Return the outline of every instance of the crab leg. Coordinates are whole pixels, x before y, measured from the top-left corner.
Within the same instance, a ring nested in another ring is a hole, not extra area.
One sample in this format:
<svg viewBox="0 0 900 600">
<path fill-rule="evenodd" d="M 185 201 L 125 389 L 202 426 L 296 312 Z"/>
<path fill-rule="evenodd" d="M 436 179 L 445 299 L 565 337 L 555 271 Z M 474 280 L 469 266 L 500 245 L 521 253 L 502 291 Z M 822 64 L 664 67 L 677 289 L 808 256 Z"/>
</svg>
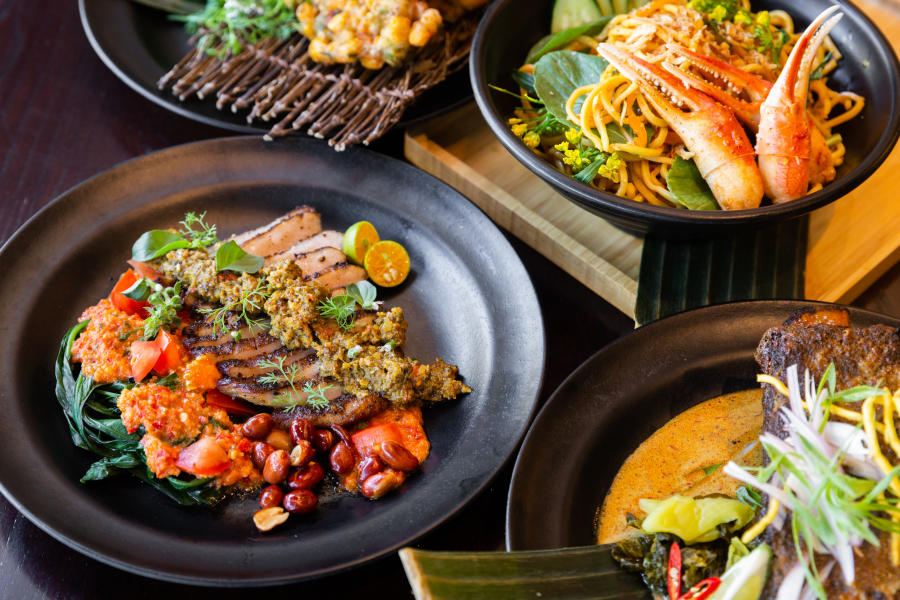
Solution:
<svg viewBox="0 0 900 600">
<path fill-rule="evenodd" d="M 694 52 L 678 44 L 670 43 L 666 47 L 670 54 L 685 59 L 701 73 L 724 83 L 726 90 L 681 66 L 676 66 L 667 60 L 662 63 L 664 68 L 688 85 L 705 93 L 732 110 L 739 120 L 756 134 L 759 130 L 761 106 L 772 90 L 773 85 L 766 80 L 723 61 Z M 807 168 L 810 183 L 826 183 L 832 181 L 835 176 L 834 160 L 825 138 L 809 117 L 810 157 Z M 733 95 L 743 92 L 749 100 L 744 100 Z"/>
<path fill-rule="evenodd" d="M 793 49 L 778 79 L 760 109 L 761 118 L 757 138 L 757 151 L 766 194 L 777 204 L 803 197 L 807 192 L 810 178 L 810 161 L 812 154 L 812 128 L 806 109 L 810 71 L 817 52 L 830 31 L 841 18 L 841 14 L 834 14 L 840 7 L 834 6 L 821 13 L 802 34 Z M 815 155 L 813 164 L 820 158 Z"/>
<path fill-rule="evenodd" d="M 681 138 L 692 153 L 697 166 L 721 208 L 728 210 L 759 207 L 763 193 L 763 184 L 754 157 L 753 147 L 733 113 L 702 92 L 689 88 L 679 79 L 661 68 L 611 44 L 601 43 L 596 50 L 623 75 L 639 86 L 646 98 Z"/>
</svg>

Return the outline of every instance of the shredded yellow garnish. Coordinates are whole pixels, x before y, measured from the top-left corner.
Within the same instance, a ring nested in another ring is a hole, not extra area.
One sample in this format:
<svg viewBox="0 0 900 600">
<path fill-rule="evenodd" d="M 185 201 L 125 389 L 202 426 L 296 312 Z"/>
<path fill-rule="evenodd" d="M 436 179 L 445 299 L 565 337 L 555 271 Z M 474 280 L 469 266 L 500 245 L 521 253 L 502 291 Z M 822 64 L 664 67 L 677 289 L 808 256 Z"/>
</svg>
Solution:
<svg viewBox="0 0 900 600">
<path fill-rule="evenodd" d="M 746 529 L 741 538 L 742 543 L 748 544 L 761 534 L 765 529 L 769 525 L 774 521 L 780 508 L 780 502 L 774 498 L 770 498 L 769 507 L 765 516 L 752 526 Z"/>
</svg>

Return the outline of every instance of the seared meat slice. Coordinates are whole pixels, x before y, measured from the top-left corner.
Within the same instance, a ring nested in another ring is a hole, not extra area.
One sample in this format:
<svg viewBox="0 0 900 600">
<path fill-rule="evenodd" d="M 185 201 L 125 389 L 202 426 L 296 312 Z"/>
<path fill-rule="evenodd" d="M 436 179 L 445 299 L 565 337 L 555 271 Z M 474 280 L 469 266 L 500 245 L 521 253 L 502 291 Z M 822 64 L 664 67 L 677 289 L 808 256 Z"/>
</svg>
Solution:
<svg viewBox="0 0 900 600">
<path fill-rule="evenodd" d="M 307 206 L 300 206 L 270 223 L 259 228 L 238 235 L 232 238 L 244 251 L 260 256 L 269 256 L 282 253 L 299 241 L 317 234 L 321 231 L 321 216 L 314 208 Z"/>
<path fill-rule="evenodd" d="M 345 395 L 330 402 L 326 409 L 317 409 L 304 405 L 273 413 L 274 420 L 281 426 L 288 427 L 293 419 L 300 418 L 309 420 L 317 427 L 327 427 L 333 425 L 347 425 L 366 420 L 388 409 L 389 405 L 388 401 L 378 395 L 369 395 L 361 398 L 351 395 Z"/>
<path fill-rule="evenodd" d="M 330 290 L 334 290 L 338 288 L 344 288 L 350 284 L 367 279 L 366 271 L 362 268 L 345 262 L 342 262 L 313 273 L 304 276 L 305 281 L 315 280 Z"/>
<path fill-rule="evenodd" d="M 335 381 L 316 378 L 310 378 L 300 381 L 295 381 L 295 389 L 280 382 L 276 383 L 262 383 L 259 377 L 252 379 L 234 379 L 225 377 L 219 380 L 216 387 L 219 391 L 228 395 L 244 399 L 255 404 L 275 407 L 305 403 L 308 395 L 303 389 L 303 385 L 307 382 L 318 388 L 329 402 L 343 396 L 343 389 Z"/>
<path fill-rule="evenodd" d="M 317 359 L 314 351 L 310 349 L 301 349 L 293 350 L 283 347 L 269 354 L 255 356 L 245 360 L 228 360 L 217 363 L 219 371 L 226 377 L 242 379 L 252 378 L 272 372 L 272 366 L 261 366 L 261 364 L 284 357 L 284 366 L 289 369 L 292 364 L 299 362 L 304 365 Z"/>
<path fill-rule="evenodd" d="M 274 352 L 283 347 L 280 341 L 267 333 L 263 333 L 255 337 L 236 340 L 228 336 L 231 341 L 218 345 L 209 345 L 195 344 L 192 339 L 184 338 L 184 345 L 189 354 L 193 357 L 197 357 L 203 354 L 214 354 L 218 358 L 217 362 L 229 360 L 247 360 L 262 355 Z"/>
<path fill-rule="evenodd" d="M 312 251 L 295 255 L 293 259 L 295 263 L 299 266 L 304 275 L 318 273 L 340 263 L 345 263 L 347 259 L 343 252 L 335 248 L 327 247 L 323 247 Z"/>
<path fill-rule="evenodd" d="M 784 325 L 767 330 L 757 349 L 756 358 L 763 372 L 784 381 L 788 367 L 797 363 L 801 376 L 806 368 L 818 381 L 830 363 L 835 363 L 837 389 L 844 389 L 858 385 L 886 385 L 892 389 L 900 389 L 900 334 L 896 328 L 880 325 L 863 328 L 850 327 L 847 312 L 840 309 L 821 311 L 807 311 L 792 315 Z M 873 600 L 900 597 L 900 570 L 892 567 L 889 556 L 889 535 L 877 531 L 881 544 L 880 549 L 867 544 L 855 555 L 856 579 L 853 589 L 847 587 L 838 569 L 834 569 L 825 586 L 828 598 L 840 600 Z M 797 560 L 790 524 L 786 523 L 780 531 L 768 527 L 763 538 L 774 549 L 773 571 L 762 597 L 772 599 L 784 577 Z M 778 410 L 785 400 L 770 386 L 765 384 L 763 401 L 765 430 L 784 439 L 786 431 Z"/>
<path fill-rule="evenodd" d="M 266 258 L 266 265 L 288 258 L 307 253 L 323 248 L 331 247 L 329 248 L 341 249 L 343 241 L 343 234 L 337 231 L 331 230 L 326 230 L 299 241 L 285 251 L 278 254 L 271 255 Z"/>
</svg>

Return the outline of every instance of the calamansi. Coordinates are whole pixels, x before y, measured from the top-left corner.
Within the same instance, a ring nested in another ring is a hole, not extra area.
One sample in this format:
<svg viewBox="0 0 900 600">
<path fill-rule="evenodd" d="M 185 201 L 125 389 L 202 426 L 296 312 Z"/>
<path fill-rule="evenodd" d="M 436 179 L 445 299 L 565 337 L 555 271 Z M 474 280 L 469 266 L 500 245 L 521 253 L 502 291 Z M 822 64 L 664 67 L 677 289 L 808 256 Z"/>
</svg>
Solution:
<svg viewBox="0 0 900 600">
<path fill-rule="evenodd" d="M 395 241 L 379 241 L 370 247 L 364 258 L 364 266 L 369 276 L 373 282 L 382 287 L 393 287 L 402 283 L 408 275 L 410 270 L 410 259 L 404 247 Z"/>
<path fill-rule="evenodd" d="M 349 259 L 358 265 L 363 265 L 367 253 L 371 246 L 379 242 L 380 238 L 378 233 L 373 225 L 367 221 L 361 221 L 352 225 L 346 230 L 343 238 L 342 249 Z"/>
</svg>

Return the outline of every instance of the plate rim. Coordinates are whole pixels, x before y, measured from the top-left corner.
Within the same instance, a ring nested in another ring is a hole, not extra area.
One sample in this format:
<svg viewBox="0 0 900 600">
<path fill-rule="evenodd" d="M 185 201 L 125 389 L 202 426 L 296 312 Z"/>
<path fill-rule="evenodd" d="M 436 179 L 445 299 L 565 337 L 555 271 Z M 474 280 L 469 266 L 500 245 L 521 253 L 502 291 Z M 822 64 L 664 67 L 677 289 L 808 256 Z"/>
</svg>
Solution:
<svg viewBox="0 0 900 600">
<path fill-rule="evenodd" d="M 471 209 L 483 219 L 488 231 L 493 231 L 510 258 L 518 276 L 529 283 L 529 291 L 516 303 L 535 318 L 539 325 L 529 334 L 538 336 L 535 346 L 539 352 L 536 363 L 541 367 L 538 372 L 524 377 L 529 379 L 530 396 L 522 400 L 522 406 L 527 408 L 520 429 L 488 475 L 438 518 L 420 527 L 414 532 L 369 554 L 331 566 L 310 571 L 259 575 L 251 578 L 212 578 L 162 570 L 123 560 L 80 542 L 69 530 L 58 529 L 49 524 L 12 493 L 1 479 L 0 492 L 14 507 L 39 528 L 55 539 L 85 555 L 125 571 L 165 581 L 217 587 L 268 586 L 317 578 L 340 573 L 362 565 L 380 560 L 438 528 L 455 516 L 485 491 L 514 456 L 536 412 L 546 370 L 546 341 L 544 323 L 536 293 L 527 271 L 518 255 L 495 223 L 472 204 Z M 125 160 L 91 176 L 58 195 L 19 226 L 16 230 L 0 247 L 0 260 L 19 243 L 21 239 L 77 195 L 132 165 L 154 160 L 167 153 L 177 155 L 183 152 L 202 152 L 204 147 L 249 144 L 305 146 L 330 157 L 338 156 L 324 141 L 301 137 L 264 143 L 258 136 L 232 136 L 184 143 Z M 349 153 L 367 155 L 366 160 L 374 159 L 446 190 L 461 201 L 471 204 L 461 193 L 431 175 L 395 158 L 361 148 L 350 148 Z M 309 151 L 295 152 L 298 157 L 310 156 Z M 16 394 L 10 393 L 10 402 L 16 402 Z"/>
<path fill-rule="evenodd" d="M 807 307 L 832 307 L 837 306 L 849 310 L 851 319 L 855 316 L 865 316 L 881 322 L 886 322 L 900 328 L 900 318 L 864 308 L 830 302 L 796 299 L 766 299 L 727 302 L 695 308 L 668 316 L 638 328 L 614 340 L 593 354 L 566 377 L 552 393 L 534 418 L 516 456 L 507 497 L 504 528 L 505 532 L 505 551 L 533 550 L 522 543 L 523 532 L 513 520 L 513 507 L 522 493 L 517 488 L 526 485 L 522 482 L 527 476 L 524 456 L 530 444 L 537 444 L 541 428 L 546 427 L 554 420 L 554 404 L 560 404 L 575 381 L 583 377 L 584 373 L 593 368 L 593 362 L 600 360 L 608 353 L 613 353 L 621 345 L 628 343 L 636 336 L 651 335 L 644 331 L 658 324 L 670 325 L 680 320 L 694 318 L 697 313 L 724 311 L 745 308 L 751 310 L 755 307 L 783 307 L 784 319 L 793 311 Z M 780 322 L 772 325 L 777 326 Z"/>
</svg>

